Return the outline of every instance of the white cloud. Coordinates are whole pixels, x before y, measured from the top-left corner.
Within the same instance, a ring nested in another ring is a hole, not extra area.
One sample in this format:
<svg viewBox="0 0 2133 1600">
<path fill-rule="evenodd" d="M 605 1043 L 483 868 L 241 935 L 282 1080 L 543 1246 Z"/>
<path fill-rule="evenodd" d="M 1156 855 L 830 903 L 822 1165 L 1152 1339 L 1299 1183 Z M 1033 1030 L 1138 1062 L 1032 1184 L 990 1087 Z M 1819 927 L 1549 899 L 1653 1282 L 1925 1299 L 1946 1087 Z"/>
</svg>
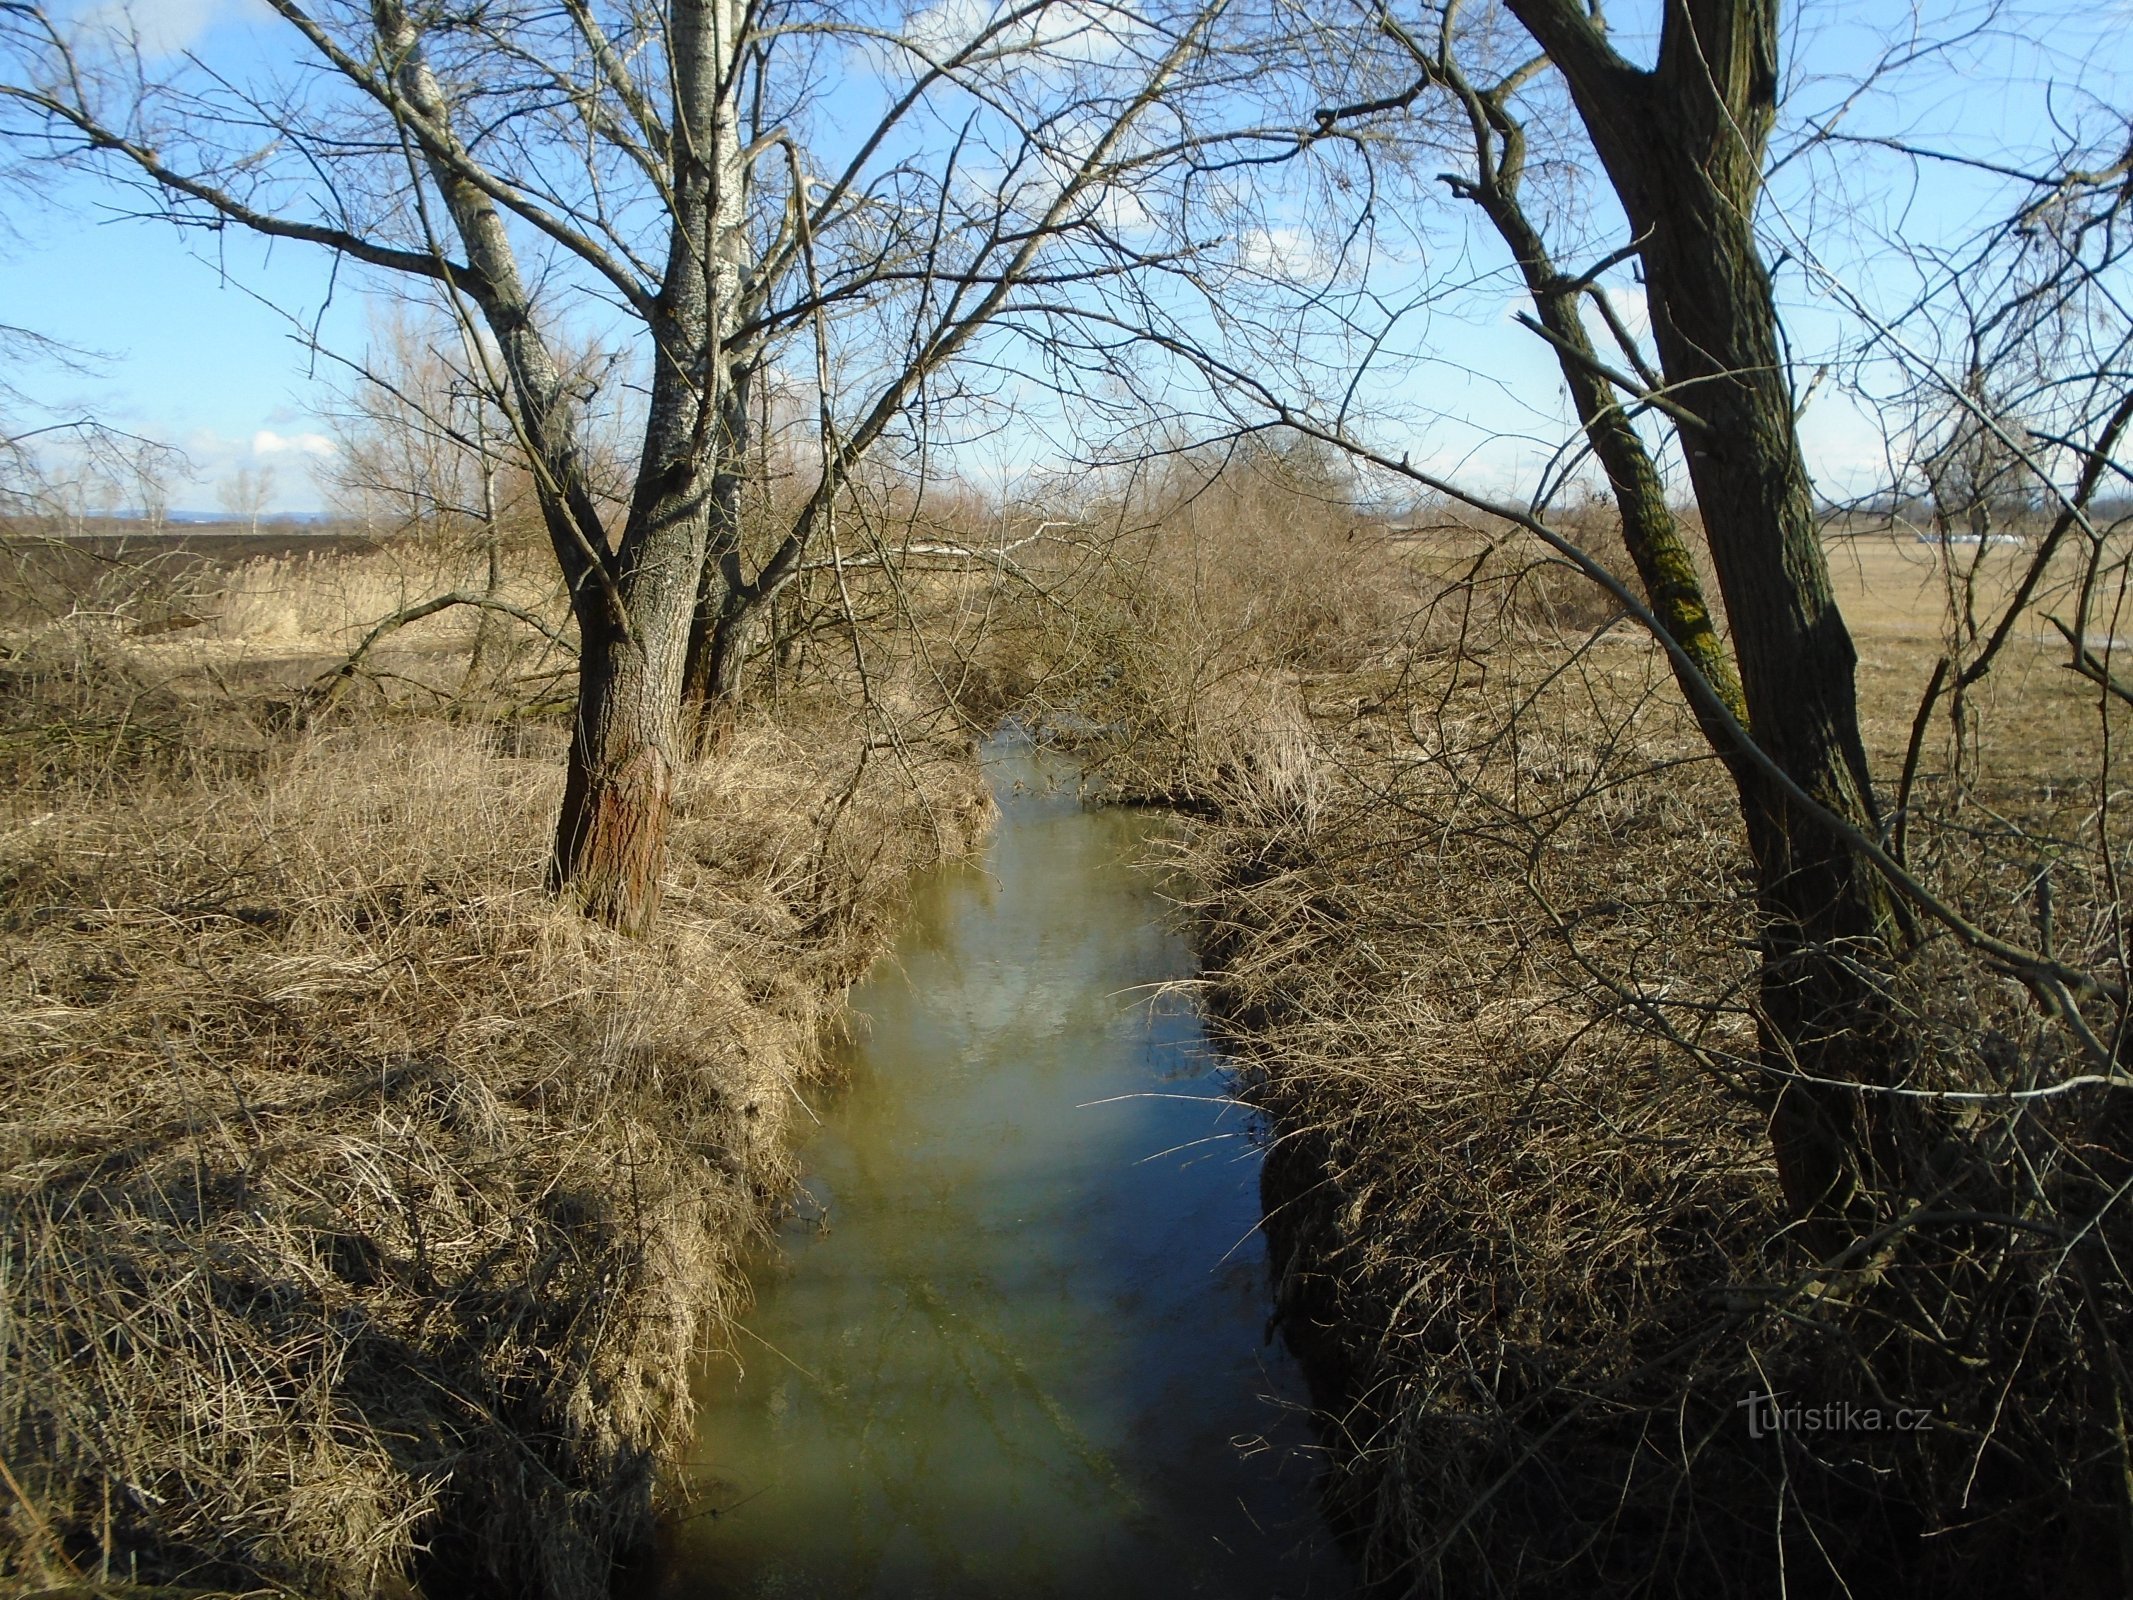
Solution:
<svg viewBox="0 0 2133 1600">
<path fill-rule="evenodd" d="M 218 22 L 229 20 L 254 21 L 271 15 L 260 0 L 99 0 L 82 11 L 80 20 L 85 28 L 111 35 L 119 41 L 136 41 L 143 56 L 150 59 L 167 57 L 185 51 Z"/>
<path fill-rule="evenodd" d="M 1324 244 L 1307 229 L 1278 224 L 1249 226 L 1236 237 L 1235 248 L 1239 265 L 1252 274 L 1295 285 L 1316 286 L 1330 281 L 1335 265 Z"/>
<path fill-rule="evenodd" d="M 197 428 L 184 437 L 183 446 L 189 466 L 188 486 L 179 492 L 178 504 L 189 511 L 208 512 L 217 506 L 222 488 L 244 471 L 270 486 L 265 511 L 270 514 L 319 510 L 322 499 L 317 480 L 322 471 L 330 476 L 334 452 L 331 440 L 321 433 L 264 431 L 248 435 L 228 435 L 209 428 Z"/>
<path fill-rule="evenodd" d="M 1041 12 L 1003 27 L 1014 8 L 1001 0 L 938 0 L 910 17 L 902 36 L 919 53 L 934 60 L 944 59 L 991 32 L 982 56 L 1038 54 L 1051 65 L 1098 64 L 1115 60 L 1144 29 L 1140 22 L 1102 4 L 1067 3 L 1051 5 Z"/>
<path fill-rule="evenodd" d="M 322 458 L 334 456 L 338 450 L 333 440 L 319 433 L 305 432 L 286 435 L 270 430 L 261 430 L 253 436 L 251 447 L 254 456 L 268 456 L 284 454 L 299 454 Z"/>
</svg>

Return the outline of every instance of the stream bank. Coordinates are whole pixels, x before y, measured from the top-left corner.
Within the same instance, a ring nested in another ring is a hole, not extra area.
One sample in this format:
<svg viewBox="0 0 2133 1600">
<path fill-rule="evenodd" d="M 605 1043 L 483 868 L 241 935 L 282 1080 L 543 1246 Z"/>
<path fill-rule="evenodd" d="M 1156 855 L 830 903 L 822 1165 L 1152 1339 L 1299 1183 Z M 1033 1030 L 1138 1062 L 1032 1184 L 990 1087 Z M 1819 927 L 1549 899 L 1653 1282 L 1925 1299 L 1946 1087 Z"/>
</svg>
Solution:
<svg viewBox="0 0 2133 1600">
<path fill-rule="evenodd" d="M 0 925 L 8 937 L 0 1020 L 0 1457 L 14 1477 L 0 1509 L 0 1591 L 17 1592 L 110 1578 L 208 1592 L 348 1597 L 401 1593 L 605 1600 L 616 1555 L 650 1537 L 655 1469 L 687 1439 L 691 1357 L 747 1297 L 741 1257 L 767 1230 L 793 1179 L 789 1126 L 823 1071 L 820 1039 L 844 991 L 890 941 L 910 871 L 971 847 L 990 816 L 965 743 L 906 741 L 907 763 L 853 764 L 870 731 L 834 705 L 745 720 L 725 758 L 686 772 L 677 792 L 664 921 L 649 938 L 617 939 L 541 892 L 567 729 L 365 707 L 300 736 L 273 733 L 216 679 L 176 677 L 128 640 L 87 632 L 18 652 L 0 674 Z"/>
<path fill-rule="evenodd" d="M 1171 820 L 1155 813 L 1082 806 L 1071 763 L 1001 738 L 985 754 L 1001 817 L 983 861 L 939 866 L 918 879 L 896 951 L 851 996 L 859 1022 L 844 1061 L 849 1087 L 817 1109 L 825 1126 L 801 1150 L 810 1176 L 777 1258 L 754 1270 L 760 1302 L 704 1373 L 693 1499 L 669 1526 L 660 1570 L 645 1589 L 662 1600 L 765 1596 L 1229 1596 L 1347 1596 L 1353 1579 L 1316 1513 L 1321 1458 L 1299 1372 L 1267 1334 L 1266 1266 L 1257 1226 L 1259 1149 L 1190 999 L 1194 962 L 1145 863 Z"/>
</svg>

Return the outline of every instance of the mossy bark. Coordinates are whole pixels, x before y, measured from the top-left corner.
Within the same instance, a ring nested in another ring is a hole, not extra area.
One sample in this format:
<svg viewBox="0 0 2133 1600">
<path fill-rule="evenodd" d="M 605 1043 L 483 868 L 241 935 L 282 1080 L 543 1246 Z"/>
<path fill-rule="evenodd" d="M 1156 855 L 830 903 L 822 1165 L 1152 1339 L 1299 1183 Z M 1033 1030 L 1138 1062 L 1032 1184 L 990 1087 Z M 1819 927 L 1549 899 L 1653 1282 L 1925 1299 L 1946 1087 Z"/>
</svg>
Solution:
<svg viewBox="0 0 2133 1600">
<path fill-rule="evenodd" d="M 1695 419 L 1681 426 L 1683 444 L 1730 625 L 1741 689 L 1756 742 L 1808 796 L 1870 837 L 1880 826 L 1855 706 L 1855 650 L 1833 595 L 1798 439 L 1772 289 L 1753 230 L 1763 156 L 1776 109 L 1779 8 L 1775 0 L 1671 0 L 1656 65 L 1642 70 L 1618 55 L 1584 9 L 1565 0 L 1509 0 L 1511 8 L 1561 69 L 1636 236 L 1647 279 L 1656 345 L 1670 393 Z M 1772 1135 L 1782 1183 L 1795 1213 L 1829 1219 L 1851 1210 L 1861 1193 L 1901 1179 L 1885 1097 L 1872 1092 L 1900 1075 L 1903 1049 L 1887 1000 L 1887 974 L 1908 939 L 1906 919 L 1888 884 L 1835 833 L 1766 780 L 1745 784 L 1743 815 L 1757 870 L 1763 920 L 1762 1055 L 1775 1100 Z"/>
<path fill-rule="evenodd" d="M 1553 342 L 1579 424 L 1608 479 L 1621 520 L 1623 539 L 1653 612 L 1690 664 L 1673 663 L 1686 698 L 1711 746 L 1739 777 L 1736 739 L 1698 690 L 1706 686 L 1736 722 L 1746 727 L 1749 715 L 1737 675 L 1713 620 L 1691 550 L 1666 500 L 1658 470 L 1592 344 L 1579 305 L 1585 286 L 1562 273 L 1520 200 L 1526 150 L 1525 130 L 1506 108 L 1504 91 L 1476 91 L 1449 60 L 1437 72 L 1464 104 L 1472 123 L 1477 163 L 1474 179 L 1454 181 L 1453 188 L 1481 208 L 1511 252 L 1543 327 Z M 1690 682 L 1690 667 L 1702 684 Z"/>
</svg>

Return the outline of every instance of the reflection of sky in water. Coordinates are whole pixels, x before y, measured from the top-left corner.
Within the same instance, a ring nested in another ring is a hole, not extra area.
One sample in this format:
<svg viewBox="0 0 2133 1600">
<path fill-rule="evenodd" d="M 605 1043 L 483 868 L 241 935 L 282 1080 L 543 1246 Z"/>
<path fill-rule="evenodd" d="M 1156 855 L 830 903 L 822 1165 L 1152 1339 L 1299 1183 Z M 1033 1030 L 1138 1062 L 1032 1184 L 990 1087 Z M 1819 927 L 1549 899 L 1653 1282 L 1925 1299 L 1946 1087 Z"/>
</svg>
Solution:
<svg viewBox="0 0 2133 1600">
<path fill-rule="evenodd" d="M 1004 819 L 984 869 L 945 869 L 922 884 L 898 958 L 854 995 L 870 1022 L 851 1058 L 853 1080 L 807 1152 L 813 1201 L 786 1234 L 787 1261 L 759 1272 L 762 1302 L 738 1340 L 746 1377 L 722 1360 L 703 1378 L 696 1505 L 672 1533 L 661 1597 L 1070 1595 L 1098 1586 L 1103 1597 L 1346 1595 L 1347 1572 L 1315 1518 L 1312 1441 L 1299 1378 L 1262 1336 L 1267 1310 L 1257 1218 L 1257 1164 L 1239 1112 L 1223 1099 L 1191 1007 L 1148 988 L 1193 969 L 1144 877 L 1127 866 L 1152 824 L 1134 813 L 1082 811 L 1042 757 L 994 752 Z"/>
</svg>

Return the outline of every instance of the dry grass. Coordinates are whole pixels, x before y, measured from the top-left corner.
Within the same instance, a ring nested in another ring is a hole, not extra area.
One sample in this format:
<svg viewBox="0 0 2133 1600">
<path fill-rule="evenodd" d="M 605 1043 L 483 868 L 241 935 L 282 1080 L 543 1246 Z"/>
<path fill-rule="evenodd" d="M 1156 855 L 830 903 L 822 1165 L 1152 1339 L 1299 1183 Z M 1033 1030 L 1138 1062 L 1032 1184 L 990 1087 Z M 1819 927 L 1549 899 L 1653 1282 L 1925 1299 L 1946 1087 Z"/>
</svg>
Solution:
<svg viewBox="0 0 2133 1600">
<path fill-rule="evenodd" d="M 1400 1590 L 1462 1594 L 1539 1592 L 1566 1569 L 1606 1592 L 1635 1592 L 1666 1539 L 1665 1516 L 1620 1470 L 1647 1447 L 1652 1480 L 1733 1420 L 1735 1393 L 1705 1394 L 1677 1348 L 1711 1320 L 1708 1287 L 1756 1278 L 1757 1244 L 1777 1230 L 1778 1200 L 1756 1113 L 1624 1017 L 1618 973 L 1671 989 L 1672 1011 L 1706 1050 L 1740 1053 L 1750 1038 L 1736 841 L 1704 824 L 1713 775 L 1696 766 L 1651 773 L 1655 748 L 1689 756 L 1691 740 L 1645 656 L 1611 649 L 1553 664 L 1532 647 L 1490 653 L 1464 686 L 1411 677 L 1396 704 L 1318 701 L 1310 783 L 1234 785 L 1196 850 L 1212 1008 L 1272 1129 L 1265 1179 L 1280 1317 L 1333 1415 L 1342 1477 L 1333 1495 L 1374 1576 Z M 1507 751 L 1498 695 L 1517 699 L 1527 720 Z M 1579 1402 L 1605 1395 L 1595 1427 L 1575 1425 Z"/>
<path fill-rule="evenodd" d="M 839 994 L 878 950 L 904 872 L 972 842 L 986 811 L 962 746 L 906 742 L 902 762 L 853 763 L 866 735 L 834 695 L 746 725 L 727 758 L 683 785 L 664 927 L 646 941 L 621 941 L 560 910 L 537 888 L 560 783 L 562 727 L 544 720 L 454 721 L 389 704 L 297 736 L 268 735 L 213 652 L 180 676 L 166 643 L 80 616 L 15 635 L 0 680 L 0 746 L 16 783 L 0 809 L 0 914 L 7 931 L 0 1037 L 0 1452 L 19 1487 L 0 1523 L 0 1586 L 108 1578 L 357 1596 L 404 1587 L 579 1597 L 606 1593 L 613 1559 L 647 1535 L 655 1472 L 688 1427 L 687 1364 L 746 1294 L 737 1263 L 791 1178 L 783 1133 L 808 1089 Z M 298 616 L 297 636 L 338 640 L 333 605 L 384 592 L 361 566 L 312 592 L 305 569 L 239 574 L 225 615 Z M 410 661 L 450 662 L 433 639 Z"/>
<path fill-rule="evenodd" d="M 1357 669 L 1257 674 L 1258 712 L 1227 719 L 1230 754 L 1194 773 L 1209 817 L 1194 846 L 1210 1002 L 1268 1125 L 1266 1188 L 1282 1324 L 1316 1378 L 1340 1463 L 1332 1498 L 1385 1592 L 1458 1595 L 2025 1592 L 2118 1593 L 2125 1521 L 2122 1344 L 2133 1328 L 2117 1112 L 2103 1091 L 1917 1119 L 1942 1185 L 1932 1196 L 1890 1196 L 1890 1225 L 1864 1256 L 1823 1272 L 1786 1229 L 1756 1082 L 1752 892 L 1726 777 L 1702 750 L 1656 651 L 1624 629 L 1605 631 L 1511 551 L 1460 581 L 1484 539 L 1409 541 L 1412 617 L 1394 636 L 1359 629 Z M 2104 962 L 2115 925 L 2103 851 L 2115 848 L 2099 697 L 2028 639 L 1924 742 L 1912 860 L 1973 916 L 2006 936 L 2034 938 L 2036 873 L 2048 862 L 2069 959 Z M 1902 977 L 1917 1088 L 1990 1090 L 2078 1071 L 2067 1044 L 2019 985 L 1937 939 Z M 1944 590 L 1909 581 L 1863 606 L 1861 689 L 1878 769 L 1893 781 L 1932 660 Z M 1741 1401 L 1777 1389 L 1795 1401 L 1916 1408 L 1933 1419 L 1921 1435 L 1749 1437 Z M 1892 576 L 1917 577 L 1891 546 Z"/>
<path fill-rule="evenodd" d="M 358 556 L 302 556 L 246 563 L 228 574 L 202 623 L 230 653 L 347 651 L 375 620 L 452 589 L 480 592 L 484 586 L 480 559 L 458 551 L 434 551 L 401 542 Z M 418 623 L 429 649 L 469 648 L 483 618 L 479 611 L 460 609 Z M 551 575 L 528 572 L 516 562 L 498 598 L 537 611 L 553 605 L 558 588 Z"/>
<path fill-rule="evenodd" d="M 1114 510 L 1094 558 L 1067 575 L 1074 656 L 1054 648 L 1055 671 L 1021 687 L 1039 710 L 1058 713 L 1063 728 L 1100 727 L 1088 758 L 1118 792 L 1191 810 L 1205 809 L 1211 787 L 1273 761 L 1301 729 L 1294 714 L 1297 680 L 1356 671 L 1401 644 L 1412 556 L 1371 536 L 1364 513 L 1341 497 L 1339 484 L 1314 479 L 1310 462 L 1248 456 L 1183 460 Z M 1056 638 L 1064 631 L 1057 605 L 1036 605 L 1035 623 Z"/>
<path fill-rule="evenodd" d="M 1282 1325 L 1309 1359 L 1341 1448 L 1333 1499 L 1387 1589 L 1463 1595 L 1870 1593 L 2043 1582 L 2071 1595 L 2116 1593 L 2133 1311 L 2115 1212 L 2124 1136 L 2095 1095 L 1924 1121 L 1953 1220 L 1900 1218 L 1865 1260 L 1817 1272 L 1785 1230 L 1756 1083 L 1753 915 L 1725 777 L 1698 744 L 1658 656 L 1563 571 L 1472 525 L 1372 546 L 1325 487 L 1217 473 L 1121 510 L 1112 536 L 1033 552 L 1012 583 L 972 565 L 814 574 L 786 598 L 756 682 L 776 708 L 683 792 L 665 930 L 631 945 L 558 913 L 534 888 L 554 802 L 559 729 L 535 715 L 469 719 L 449 700 L 471 635 L 457 620 L 395 638 L 361 694 L 307 736 L 268 735 L 231 683 L 298 684 L 355 637 L 346 595 L 385 609 L 463 574 L 357 561 L 313 594 L 301 566 L 232 581 L 204 648 L 138 626 L 168 596 L 24 613 L 0 687 L 0 751 L 24 787 L 0 820 L 0 913 L 9 919 L 0 1452 L 22 1486 L 4 1528 L 16 1582 L 103 1573 L 356 1594 L 403 1581 L 582 1596 L 645 1525 L 653 1468 L 685 1424 L 684 1360 L 741 1294 L 735 1258 L 788 1176 L 779 1125 L 803 1095 L 830 999 L 881 943 L 884 903 L 908 865 L 967 843 L 981 815 L 954 729 L 1024 706 L 1101 737 L 1120 790 L 1195 808 L 1209 997 L 1270 1129 L 1266 1176 Z M 2122 721 L 2029 637 L 1926 731 L 1912 860 L 1985 925 L 2027 939 L 2048 867 L 2063 951 L 2092 961 L 2117 926 L 2105 871 Z M 1969 1089 L 2064 1072 L 2064 1043 L 2010 980 L 1936 942 L 1904 976 L 1920 1087 Z M 1861 690 L 1877 770 L 1894 775 L 1945 623 L 1946 591 L 1909 547 L 1858 540 L 1835 563 L 1860 624 Z M 1750 1440 L 1739 1402 L 1765 1390 L 1929 1411 L 1922 1438 Z"/>
</svg>

